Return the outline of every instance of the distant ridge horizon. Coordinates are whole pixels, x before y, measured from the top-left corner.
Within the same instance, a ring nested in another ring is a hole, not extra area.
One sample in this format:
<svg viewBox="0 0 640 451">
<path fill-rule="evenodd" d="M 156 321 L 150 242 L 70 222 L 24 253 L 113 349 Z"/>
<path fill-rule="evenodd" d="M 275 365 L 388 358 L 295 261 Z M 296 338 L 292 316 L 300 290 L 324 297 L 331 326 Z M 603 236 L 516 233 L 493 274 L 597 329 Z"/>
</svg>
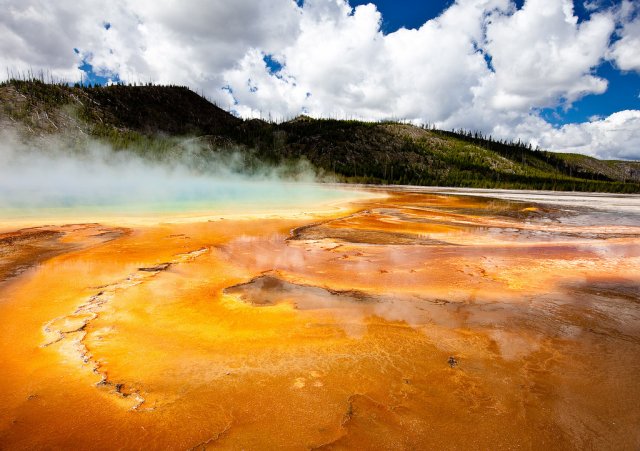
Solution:
<svg viewBox="0 0 640 451">
<path fill-rule="evenodd" d="M 520 141 L 497 140 L 478 131 L 456 130 L 437 130 L 433 124 L 416 125 L 400 120 L 367 121 L 352 119 L 315 118 L 305 113 L 282 121 L 261 118 L 241 119 L 185 86 L 148 84 L 70 85 L 65 82 L 47 83 L 43 77 L 25 80 L 13 79 L 0 83 L 0 99 L 3 105 L 0 115 L 0 129 L 17 131 L 24 139 L 78 133 L 103 141 L 117 149 L 144 149 L 150 157 L 161 148 L 176 147 L 180 138 L 196 138 L 209 152 L 239 151 L 248 158 L 271 163 L 304 159 L 325 174 L 332 174 L 341 181 L 361 183 L 464 187 L 607 192 L 640 192 L 640 160 L 601 160 L 581 154 L 550 152 Z"/>
</svg>

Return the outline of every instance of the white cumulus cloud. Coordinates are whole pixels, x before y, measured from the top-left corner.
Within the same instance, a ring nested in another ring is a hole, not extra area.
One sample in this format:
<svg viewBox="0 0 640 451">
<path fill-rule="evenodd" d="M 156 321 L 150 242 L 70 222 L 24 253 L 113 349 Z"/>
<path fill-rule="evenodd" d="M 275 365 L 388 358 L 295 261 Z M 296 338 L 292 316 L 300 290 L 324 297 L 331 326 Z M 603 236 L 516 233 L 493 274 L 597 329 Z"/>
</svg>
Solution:
<svg viewBox="0 0 640 451">
<path fill-rule="evenodd" d="M 625 24 L 621 32 L 621 39 L 616 42 L 612 47 L 610 55 L 620 69 L 627 71 L 635 71 L 640 72 L 640 15 L 635 19 Z"/>
<path fill-rule="evenodd" d="M 615 26 L 613 15 L 609 13 L 595 14 L 589 20 L 579 24 L 573 13 L 572 2 L 567 0 L 528 0 L 522 9 L 511 14 L 493 15 L 487 27 L 487 39 L 486 50 L 491 56 L 495 74 L 492 104 L 495 108 L 528 111 L 533 107 L 555 106 L 561 101 L 570 103 L 588 94 L 601 94 L 607 89 L 607 81 L 591 74 L 591 69 L 598 65 L 606 52 L 610 36 Z"/>
<path fill-rule="evenodd" d="M 608 82 L 594 73 L 606 57 L 623 70 L 640 70 L 640 23 L 633 2 L 625 0 L 616 8 L 603 9 L 598 2 L 589 2 L 590 17 L 580 22 L 574 12 L 572 0 L 527 0 L 519 10 L 512 0 L 457 0 L 435 18 L 416 29 L 402 29 L 386 34 L 381 31 L 382 15 L 372 3 L 352 8 L 346 0 L 281 0 L 263 1 L 185 0 L 180 2 L 151 0 L 99 2 L 95 0 L 0 0 L 0 65 L 15 70 L 46 69 L 73 82 L 79 78 L 78 66 L 87 61 L 99 75 L 129 81 L 185 84 L 244 117 L 288 118 L 303 113 L 316 116 L 372 119 L 397 118 L 449 128 L 479 129 L 494 136 L 532 140 L 554 150 L 576 150 L 604 157 L 639 158 L 632 128 L 637 124 L 637 111 L 627 111 L 555 129 L 536 113 L 542 108 L 569 107 L 585 95 L 599 95 L 607 90 Z M 276 61 L 279 67 L 269 66 L 266 61 Z M 624 128 L 618 121 L 627 116 Z"/>
<path fill-rule="evenodd" d="M 551 149 L 590 155 L 600 158 L 640 160 L 640 110 L 625 110 L 612 114 L 605 118 L 578 124 L 569 124 L 557 129 L 541 124 L 538 128 L 543 131 L 540 135 L 540 145 Z"/>
</svg>

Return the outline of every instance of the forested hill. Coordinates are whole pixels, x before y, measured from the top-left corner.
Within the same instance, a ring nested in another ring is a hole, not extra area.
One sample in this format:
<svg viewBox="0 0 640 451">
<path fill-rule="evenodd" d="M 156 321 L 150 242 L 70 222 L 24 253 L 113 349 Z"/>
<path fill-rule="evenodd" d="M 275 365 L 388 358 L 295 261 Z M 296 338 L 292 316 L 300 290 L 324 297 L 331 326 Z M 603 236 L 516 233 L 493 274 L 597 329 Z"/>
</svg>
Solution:
<svg viewBox="0 0 640 451">
<path fill-rule="evenodd" d="M 201 154 L 241 153 L 248 169 L 261 164 L 287 164 L 306 159 L 322 173 L 348 182 L 427 185 L 496 188 L 535 189 L 615 192 L 640 192 L 640 162 L 604 161 L 581 155 L 553 153 L 534 149 L 525 144 L 490 140 L 476 133 L 441 131 L 392 122 L 375 123 L 311 118 L 303 116 L 284 123 L 271 123 L 260 120 L 240 120 L 185 87 L 169 86 L 142 86 L 74 87 L 31 81 L 11 80 L 0 85 L 0 129 L 15 131 L 22 140 L 45 141 L 51 137 L 60 136 L 72 143 L 92 138 L 103 141 L 118 150 L 129 149 L 151 158 L 186 151 L 185 142 L 191 151 L 195 145 Z"/>
</svg>

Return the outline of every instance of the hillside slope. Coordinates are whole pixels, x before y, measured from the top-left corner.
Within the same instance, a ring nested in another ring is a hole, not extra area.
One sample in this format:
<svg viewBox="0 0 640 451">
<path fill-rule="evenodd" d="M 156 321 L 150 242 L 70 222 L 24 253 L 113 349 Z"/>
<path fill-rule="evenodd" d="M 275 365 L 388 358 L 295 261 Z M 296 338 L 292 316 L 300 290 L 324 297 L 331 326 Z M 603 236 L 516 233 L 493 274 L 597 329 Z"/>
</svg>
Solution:
<svg viewBox="0 0 640 451">
<path fill-rule="evenodd" d="M 307 160 L 323 173 L 336 175 L 339 180 L 356 182 L 501 188 L 621 192 L 640 192 L 640 162 L 604 161 L 581 155 L 553 153 L 535 150 L 522 144 L 491 141 L 475 134 L 430 130 L 405 124 L 313 119 L 303 116 L 281 124 L 268 123 L 260 120 L 241 120 L 214 105 L 185 87 L 159 86 L 73 87 L 47 84 L 37 81 L 12 81 L 0 85 L 0 129 L 14 131 L 24 140 L 45 140 L 53 136 L 62 136 L 72 142 L 89 138 L 104 141 L 116 149 L 132 149 L 150 158 L 184 151 L 186 141 L 203 155 L 239 151 L 250 165 L 264 163 L 276 164 Z"/>
</svg>

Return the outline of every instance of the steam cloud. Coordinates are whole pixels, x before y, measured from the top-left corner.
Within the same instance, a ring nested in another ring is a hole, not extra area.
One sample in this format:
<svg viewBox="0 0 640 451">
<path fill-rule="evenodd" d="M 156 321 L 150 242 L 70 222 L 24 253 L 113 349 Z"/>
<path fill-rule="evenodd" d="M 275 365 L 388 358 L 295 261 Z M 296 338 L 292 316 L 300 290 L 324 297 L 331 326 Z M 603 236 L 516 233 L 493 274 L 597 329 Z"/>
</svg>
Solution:
<svg viewBox="0 0 640 451">
<path fill-rule="evenodd" d="M 0 216 L 32 214 L 43 208 L 64 209 L 79 208 L 103 208 L 121 212 L 136 212 L 186 209 L 190 205 L 213 209 L 221 207 L 249 208 L 317 200 L 327 196 L 328 191 L 308 183 L 291 183 L 317 181 L 317 175 L 311 166 L 302 162 L 294 165 L 268 166 L 263 164 L 257 166 L 254 159 L 247 168 L 246 155 L 236 152 L 216 152 L 205 149 L 196 142 L 182 141 L 171 152 L 151 157 L 129 150 L 115 150 L 103 143 L 90 140 L 72 143 L 62 138 L 49 138 L 45 141 L 26 143 L 5 132 L 0 138 L 0 212 Z"/>
</svg>

